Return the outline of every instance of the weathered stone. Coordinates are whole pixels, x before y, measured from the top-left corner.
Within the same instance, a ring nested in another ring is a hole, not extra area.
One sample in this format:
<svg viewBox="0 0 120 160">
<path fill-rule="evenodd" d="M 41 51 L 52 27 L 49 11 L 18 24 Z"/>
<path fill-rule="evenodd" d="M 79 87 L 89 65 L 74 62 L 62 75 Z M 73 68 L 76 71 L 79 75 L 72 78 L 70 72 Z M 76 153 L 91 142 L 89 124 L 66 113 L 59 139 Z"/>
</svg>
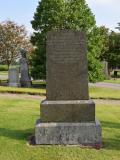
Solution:
<svg viewBox="0 0 120 160">
<path fill-rule="evenodd" d="M 47 75 L 47 100 L 87 100 L 89 99 L 88 92 L 88 74 L 86 44 L 86 40 L 84 32 L 66 30 L 65 31 L 53 32 L 49 32 L 47 38 L 47 49 L 46 47 L 47 53 L 47 69 L 46 67 Z"/>
<path fill-rule="evenodd" d="M 21 75 L 20 82 L 22 87 L 31 87 L 31 80 L 29 74 L 29 70 L 28 63 L 26 57 L 26 51 L 22 50 L 21 53 L 22 51 L 22 58 L 20 60 L 20 67 Z"/>
<path fill-rule="evenodd" d="M 51 144 L 53 145 L 58 144 L 58 145 L 62 144 L 67 145 L 92 145 L 90 146 L 96 145 L 101 146 L 101 126 L 99 122 L 100 121 L 97 121 L 93 123 L 56 123 L 41 123 L 41 122 L 39 119 L 36 124 L 35 131 L 35 137 L 36 144 Z"/>
<path fill-rule="evenodd" d="M 103 63 L 103 73 L 106 79 L 109 79 L 110 77 L 109 73 L 108 69 L 109 71 L 108 66 L 108 62 L 106 61 L 101 62 Z"/>
<path fill-rule="evenodd" d="M 86 122 L 95 121 L 95 105 L 93 101 L 91 100 L 71 100 L 67 101 L 43 101 L 40 108 L 41 118 L 42 122 Z"/>
<path fill-rule="evenodd" d="M 36 144 L 55 144 L 78 145 L 92 145 L 92 146 L 96 145 L 101 146 L 101 127 L 99 122 L 95 120 L 95 105 L 93 101 L 89 99 L 88 88 L 88 76 L 86 48 L 86 40 L 85 35 L 83 32 L 67 30 L 63 30 L 61 31 L 49 32 L 47 36 L 47 45 L 46 49 L 47 53 L 47 69 L 46 67 L 47 77 L 46 81 L 47 85 L 47 93 L 46 100 L 41 103 L 40 113 L 41 115 L 41 121 L 37 121 L 35 129 L 35 138 Z"/>
<path fill-rule="evenodd" d="M 9 82 L 9 86 L 13 87 L 17 87 L 20 86 L 19 79 L 19 69 L 17 68 L 10 68 L 9 71 L 8 76 Z"/>
</svg>

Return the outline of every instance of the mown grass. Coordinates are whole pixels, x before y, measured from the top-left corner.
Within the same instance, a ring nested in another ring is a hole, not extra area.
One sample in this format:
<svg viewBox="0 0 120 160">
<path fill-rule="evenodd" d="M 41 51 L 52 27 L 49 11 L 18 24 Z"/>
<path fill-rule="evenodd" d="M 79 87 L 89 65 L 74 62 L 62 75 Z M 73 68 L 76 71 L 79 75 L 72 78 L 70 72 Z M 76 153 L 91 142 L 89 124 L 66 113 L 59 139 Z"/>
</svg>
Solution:
<svg viewBox="0 0 120 160">
<path fill-rule="evenodd" d="M 115 79 L 105 80 L 104 81 L 104 82 L 111 83 L 120 84 L 120 78 L 113 78 Z"/>
<path fill-rule="evenodd" d="M 90 93 L 90 97 L 94 99 L 112 99 L 119 100 L 120 98 L 120 90 L 117 90 L 108 88 L 94 87 L 90 87 L 89 91 Z M 41 96 L 46 94 L 46 90 L 43 85 L 41 88 L 22 88 L 8 87 L 4 87 L 0 86 L 0 93 L 13 93 L 22 94 L 37 95 L 41 95 Z"/>
<path fill-rule="evenodd" d="M 101 150 L 89 149 L 83 149 L 79 147 L 54 146 L 28 146 L 27 143 L 27 139 L 30 135 L 34 133 L 35 120 L 39 118 L 39 100 L 37 99 L 29 99 L 17 97 L 18 98 L 13 98 L 7 97 L 3 95 L 0 99 L 0 160 L 119 160 L 120 158 L 120 104 L 115 104 L 107 103 L 103 104 L 97 102 L 96 113 L 97 113 L 97 117 L 102 123 L 103 143 L 103 147 Z"/>
<path fill-rule="evenodd" d="M 8 71 L 0 71 L 0 75 L 4 75 L 8 76 Z"/>
<path fill-rule="evenodd" d="M 22 88 L 10 87 L 6 87 L 0 86 L 0 93 L 10 93 L 23 94 L 36 95 L 45 95 L 46 91 L 47 90 L 40 88 L 42 89 L 30 88 Z"/>
<path fill-rule="evenodd" d="M 108 88 L 94 87 L 90 87 L 89 91 L 90 93 L 90 97 L 94 99 L 109 99 L 120 100 L 120 90 L 119 90 Z"/>
</svg>

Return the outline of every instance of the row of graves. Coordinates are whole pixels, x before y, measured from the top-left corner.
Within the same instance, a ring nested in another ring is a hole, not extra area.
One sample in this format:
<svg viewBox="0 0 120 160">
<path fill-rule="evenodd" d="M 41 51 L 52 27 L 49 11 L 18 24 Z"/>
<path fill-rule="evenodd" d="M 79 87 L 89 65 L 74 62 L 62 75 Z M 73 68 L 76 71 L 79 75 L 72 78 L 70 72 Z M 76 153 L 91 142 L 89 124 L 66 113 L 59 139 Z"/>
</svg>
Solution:
<svg viewBox="0 0 120 160">
<path fill-rule="evenodd" d="M 26 52 L 25 50 L 21 50 L 21 54 L 20 65 L 11 65 L 9 69 L 8 78 L 8 85 L 11 87 L 29 87 L 27 88 L 31 87 L 31 79 L 29 73 L 29 69 L 27 60 L 26 56 Z"/>
</svg>

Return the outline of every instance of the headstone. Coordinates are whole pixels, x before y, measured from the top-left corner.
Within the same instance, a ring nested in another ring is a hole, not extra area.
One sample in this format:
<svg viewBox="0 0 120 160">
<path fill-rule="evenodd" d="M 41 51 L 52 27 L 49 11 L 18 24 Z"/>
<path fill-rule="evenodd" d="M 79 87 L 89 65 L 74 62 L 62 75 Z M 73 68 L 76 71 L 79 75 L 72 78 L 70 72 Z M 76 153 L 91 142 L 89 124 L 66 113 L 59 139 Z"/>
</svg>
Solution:
<svg viewBox="0 0 120 160">
<path fill-rule="evenodd" d="M 46 100 L 41 103 L 40 110 L 41 120 L 37 121 L 35 129 L 35 138 L 36 144 L 63 144 L 70 145 L 68 144 L 77 145 L 96 145 L 101 146 L 101 126 L 99 122 L 95 120 L 95 105 L 93 101 L 89 99 L 88 88 L 88 76 L 87 57 L 86 40 L 85 35 L 83 32 L 67 30 L 61 30 L 63 31 L 49 32 L 47 36 L 47 45 L 46 49 L 47 53 L 46 58 L 47 56 L 47 68 L 46 66 L 47 77 L 46 81 L 47 85 L 47 91 Z"/>
<path fill-rule="evenodd" d="M 101 62 L 103 63 L 103 73 L 106 79 L 109 79 L 110 77 L 108 69 L 108 62 L 106 61 Z"/>
<path fill-rule="evenodd" d="M 9 82 L 9 86 L 14 87 L 19 87 L 20 86 L 19 77 L 19 68 L 10 68 L 9 71 L 8 76 Z"/>
<path fill-rule="evenodd" d="M 21 48 L 21 52 L 22 58 L 20 60 L 20 66 L 21 78 L 20 79 L 21 87 L 29 87 L 27 88 L 31 87 L 31 80 L 29 74 L 29 69 L 27 60 L 26 55 L 26 51 L 22 49 Z"/>
</svg>

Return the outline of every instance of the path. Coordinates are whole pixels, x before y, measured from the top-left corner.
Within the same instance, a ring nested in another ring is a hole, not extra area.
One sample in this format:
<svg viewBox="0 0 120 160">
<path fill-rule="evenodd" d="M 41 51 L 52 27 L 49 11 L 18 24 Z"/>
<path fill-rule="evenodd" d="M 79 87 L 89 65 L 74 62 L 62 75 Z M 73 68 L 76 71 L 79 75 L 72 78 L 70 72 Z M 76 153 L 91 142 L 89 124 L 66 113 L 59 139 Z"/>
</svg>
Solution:
<svg viewBox="0 0 120 160">
<path fill-rule="evenodd" d="M 15 94 L 3 93 L 5 94 L 0 93 L 0 97 L 5 97 L 7 99 L 8 98 L 17 99 L 15 98 L 20 99 L 26 99 L 26 100 L 30 99 L 34 99 L 41 100 L 45 99 L 45 96 L 34 95 L 20 94 Z"/>
<path fill-rule="evenodd" d="M 102 87 L 110 88 L 120 90 L 120 84 L 110 83 L 102 82 L 98 82 L 96 83 L 89 83 L 89 86 Z"/>
<path fill-rule="evenodd" d="M 0 97 L 2 97 L 8 99 L 6 98 L 15 99 L 27 100 L 31 99 L 36 100 L 40 100 L 41 101 L 45 99 L 45 96 L 32 95 L 20 94 L 10 94 L 6 93 L 2 94 L 0 92 Z M 120 100 L 112 100 L 108 99 L 110 100 L 106 99 L 94 99 L 94 102 L 97 104 L 102 104 L 102 105 L 106 104 L 110 104 L 111 105 L 112 104 L 114 106 L 120 106 Z"/>
</svg>

